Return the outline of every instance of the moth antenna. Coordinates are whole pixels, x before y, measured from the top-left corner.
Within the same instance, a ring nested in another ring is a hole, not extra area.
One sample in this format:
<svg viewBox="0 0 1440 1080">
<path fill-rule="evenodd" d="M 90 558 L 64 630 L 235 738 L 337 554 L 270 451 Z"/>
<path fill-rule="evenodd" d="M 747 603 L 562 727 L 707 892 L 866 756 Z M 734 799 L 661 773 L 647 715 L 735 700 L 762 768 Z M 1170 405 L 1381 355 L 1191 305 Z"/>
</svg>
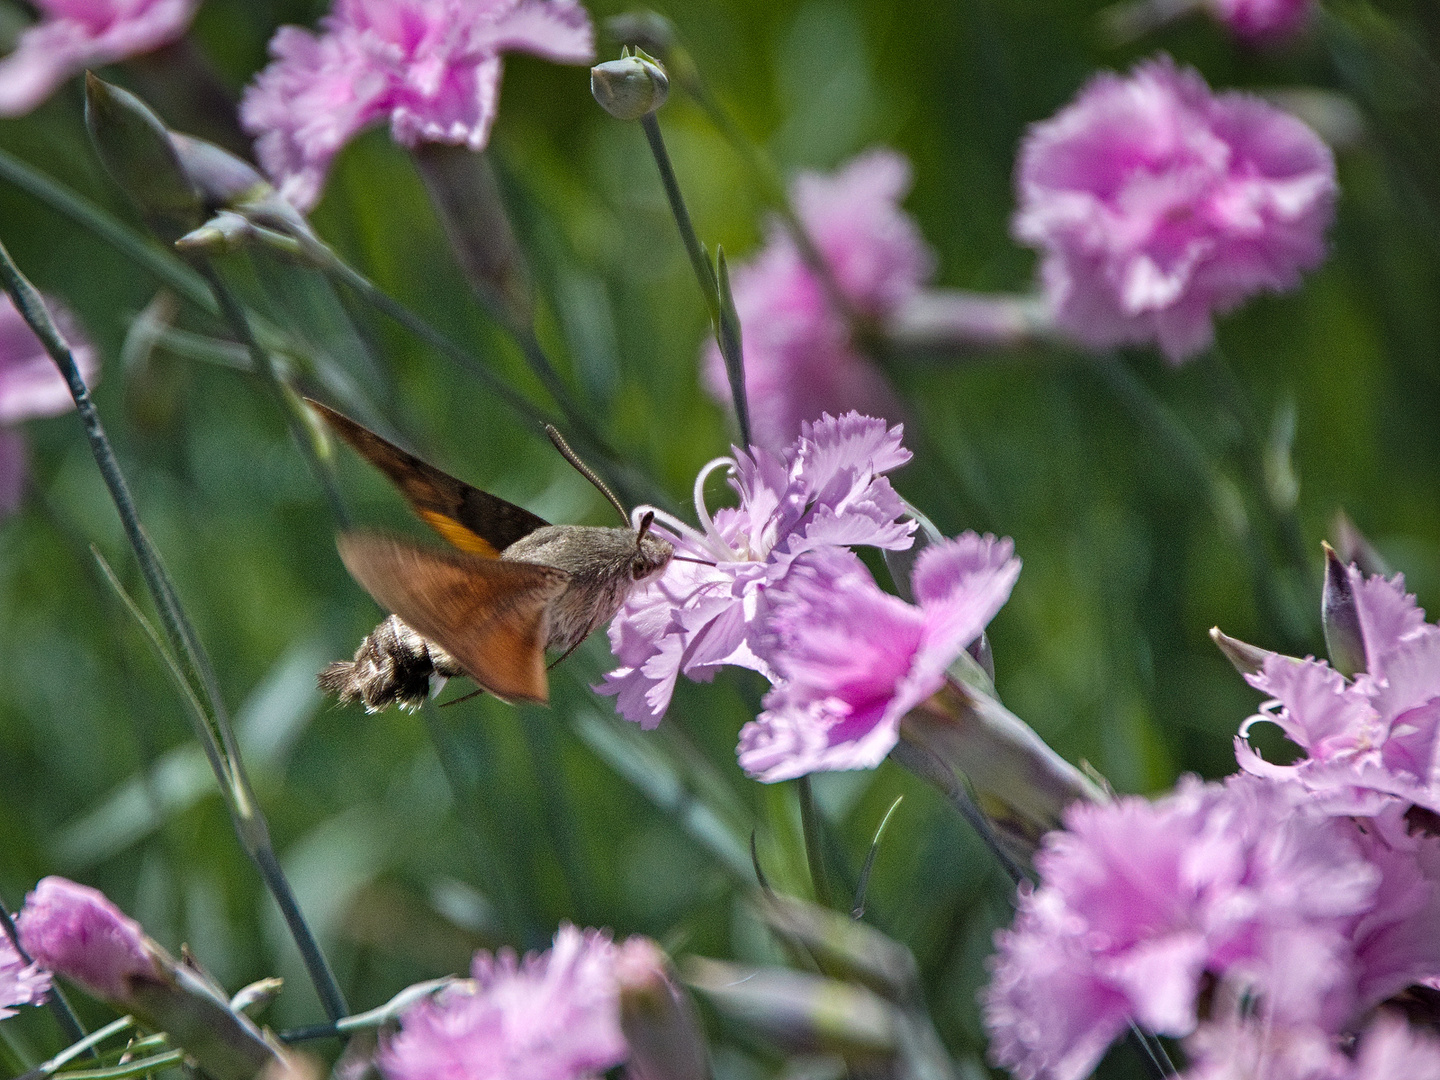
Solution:
<svg viewBox="0 0 1440 1080">
<path fill-rule="evenodd" d="M 642 542 L 653 524 L 656 513 L 652 510 L 645 513 L 637 530 L 637 537 L 636 541 L 637 551 L 641 546 Z"/>
<path fill-rule="evenodd" d="M 694 563 L 699 565 L 714 566 L 718 565 L 714 561 L 698 559 L 686 556 L 674 555 L 671 561 L 678 561 Z"/>
<path fill-rule="evenodd" d="M 603 494 L 620 515 L 622 519 L 628 523 L 630 517 L 624 507 L 613 493 L 594 471 L 574 452 L 554 425 L 546 424 L 545 431 L 551 442 L 561 454 L 574 468 Z"/>
</svg>

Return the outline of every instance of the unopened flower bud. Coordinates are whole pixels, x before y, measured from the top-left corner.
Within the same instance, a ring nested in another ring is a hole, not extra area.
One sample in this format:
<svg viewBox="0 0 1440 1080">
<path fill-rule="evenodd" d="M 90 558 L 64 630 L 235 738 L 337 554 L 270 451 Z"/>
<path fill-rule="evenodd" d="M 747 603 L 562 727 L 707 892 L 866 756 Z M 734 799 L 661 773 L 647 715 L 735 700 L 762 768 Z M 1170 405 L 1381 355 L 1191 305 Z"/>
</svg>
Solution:
<svg viewBox="0 0 1440 1080">
<path fill-rule="evenodd" d="M 619 992 L 620 1022 L 630 1053 L 626 1074 L 632 1080 L 708 1080 L 710 1073 L 706 1047 L 694 1005 L 673 976 L 667 957 L 654 941 L 635 936 L 618 947 L 614 970 Z"/>
<path fill-rule="evenodd" d="M 721 1013 L 795 1051 L 838 1053 L 848 1060 L 888 1058 L 895 1054 L 900 1044 L 899 1017 L 894 1007 L 867 988 L 808 973 L 778 968 L 754 968 L 694 957 L 684 967 L 688 983 L 702 992 Z"/>
<path fill-rule="evenodd" d="M 85 121 L 93 143 L 106 169 L 159 235 L 171 240 L 197 227 L 204 218 L 203 200 L 181 164 L 164 124 L 144 102 L 134 95 L 87 72 Z"/>
<path fill-rule="evenodd" d="M 1275 655 L 1272 651 L 1255 646 L 1225 634 L 1217 627 L 1212 627 L 1209 633 L 1212 640 L 1240 674 L 1245 675 L 1260 673 L 1269 657 Z"/>
<path fill-rule="evenodd" d="M 100 998 L 114 1001 L 127 999 L 136 980 L 163 980 L 162 966 L 141 926 L 122 912 L 99 891 L 53 875 L 40 881 L 28 898 L 18 924 L 24 949 L 42 966 L 78 984 Z"/>
<path fill-rule="evenodd" d="M 664 104 L 669 92 L 669 78 L 659 64 L 644 54 L 639 53 L 596 65 L 591 70 L 591 84 L 592 94 L 600 105 L 613 116 L 622 120 L 636 120 L 657 110 Z"/>
<path fill-rule="evenodd" d="M 1322 600 L 1322 624 L 1331 666 L 1348 678 L 1366 669 L 1365 643 L 1350 573 L 1329 544 L 1324 544 L 1326 568 Z"/>
<path fill-rule="evenodd" d="M 148 1028 L 166 1032 L 172 1045 L 182 1048 L 212 1080 L 250 1080 L 277 1056 L 260 1031 L 246 1018 L 235 1011 L 204 974 L 178 962 L 99 891 L 59 877 L 47 877 L 31 893 L 17 921 L 22 944 L 38 963 L 141 1019 Z"/>
</svg>

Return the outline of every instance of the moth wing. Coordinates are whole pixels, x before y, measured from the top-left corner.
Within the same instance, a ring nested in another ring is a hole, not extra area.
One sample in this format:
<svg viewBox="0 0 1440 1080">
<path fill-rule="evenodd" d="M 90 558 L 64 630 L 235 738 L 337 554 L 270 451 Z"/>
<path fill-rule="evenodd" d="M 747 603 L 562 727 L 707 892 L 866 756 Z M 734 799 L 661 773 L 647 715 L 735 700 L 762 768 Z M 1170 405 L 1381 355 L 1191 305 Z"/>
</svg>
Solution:
<svg viewBox="0 0 1440 1080">
<path fill-rule="evenodd" d="M 346 568 L 377 602 L 450 653 L 478 685 L 503 700 L 549 701 L 544 652 L 549 632 L 548 608 L 552 600 L 565 590 L 571 577 L 564 571 L 528 563 L 422 548 L 397 539 L 362 533 L 341 534 L 337 543 Z"/>
<path fill-rule="evenodd" d="M 494 560 L 509 545 L 549 523 L 533 513 L 454 478 L 405 451 L 351 419 L 321 403 L 305 399 L 347 443 L 394 482 L 421 518 L 458 549 Z"/>
</svg>

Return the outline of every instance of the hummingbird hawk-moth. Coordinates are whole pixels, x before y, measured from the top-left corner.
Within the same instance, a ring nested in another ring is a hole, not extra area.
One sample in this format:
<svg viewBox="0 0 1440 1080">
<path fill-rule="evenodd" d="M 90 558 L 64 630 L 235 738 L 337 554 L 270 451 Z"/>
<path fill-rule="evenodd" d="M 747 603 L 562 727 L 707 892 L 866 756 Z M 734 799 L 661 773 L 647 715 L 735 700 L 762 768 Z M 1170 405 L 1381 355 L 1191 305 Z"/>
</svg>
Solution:
<svg viewBox="0 0 1440 1080">
<path fill-rule="evenodd" d="M 395 483 L 417 514 L 453 546 L 451 550 L 429 548 L 399 538 L 361 531 L 341 533 L 337 545 L 348 572 L 392 616 L 364 640 L 353 661 L 329 665 L 319 676 L 321 688 L 347 700 L 363 699 L 369 712 L 394 704 L 413 707 L 423 702 L 432 676 L 467 675 L 482 689 L 506 701 L 548 701 L 546 648 L 568 655 L 596 628 L 611 620 L 634 587 L 664 571 L 674 554 L 670 542 L 650 532 L 651 514 L 635 528 L 553 525 L 524 509 L 452 477 L 323 404 L 306 399 L 336 433 Z M 550 435 L 562 452 L 625 515 L 622 505 L 551 429 Z"/>
</svg>

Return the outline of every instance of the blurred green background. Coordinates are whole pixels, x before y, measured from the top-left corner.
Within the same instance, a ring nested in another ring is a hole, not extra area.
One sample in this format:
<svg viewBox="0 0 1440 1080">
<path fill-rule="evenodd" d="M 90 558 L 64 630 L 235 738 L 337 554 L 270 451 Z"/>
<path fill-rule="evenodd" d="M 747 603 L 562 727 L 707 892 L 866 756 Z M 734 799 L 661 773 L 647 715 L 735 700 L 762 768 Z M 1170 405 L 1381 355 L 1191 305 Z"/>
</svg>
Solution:
<svg viewBox="0 0 1440 1080">
<path fill-rule="evenodd" d="M 784 169 L 831 168 L 872 144 L 895 146 L 915 163 L 911 210 L 939 257 L 938 284 L 983 291 L 1028 289 L 1035 258 L 1008 239 L 1013 156 L 1024 127 L 1062 106 L 1092 72 L 1166 49 L 1219 87 L 1320 87 L 1346 95 L 1363 113 L 1364 135 L 1338 155 L 1342 188 L 1331 259 L 1294 294 L 1259 299 L 1220 323 L 1220 342 L 1266 431 L 1294 416 L 1293 465 L 1310 580 L 1287 579 L 1296 615 L 1287 626 L 1257 603 L 1247 559 L 1195 486 L 1086 363 L 1058 348 L 888 365 L 908 405 L 907 443 L 917 455 L 895 484 L 949 534 L 968 528 L 1012 536 L 1026 565 L 1012 599 L 991 627 L 1001 697 L 1069 760 L 1088 762 L 1121 791 L 1159 792 L 1186 770 L 1212 778 L 1234 770 L 1231 736 L 1258 701 L 1206 638 L 1212 624 L 1259 644 L 1323 653 L 1318 624 L 1320 545 L 1343 507 L 1429 607 L 1440 603 L 1440 85 L 1440 9 L 1428 0 L 1331 3 L 1306 38 L 1279 51 L 1246 51 L 1200 15 L 1122 47 L 1106 43 L 1094 3 L 1051 0 L 708 0 L 666 7 L 718 95 Z M 463 968 L 477 945 L 543 946 L 561 919 L 653 935 L 678 952 L 769 961 L 774 948 L 745 908 L 751 831 L 776 886 L 805 893 L 794 790 L 745 781 L 732 749 L 763 688 L 744 672 L 681 687 L 662 730 L 643 735 L 587 689 L 611 661 L 601 634 L 556 671 L 551 710 L 507 708 L 485 698 L 417 717 L 331 708 L 312 688 L 316 669 L 351 652 L 381 614 L 339 565 L 328 508 L 264 390 L 243 373 L 160 348 L 125 369 L 121 343 L 159 285 L 116 251 L 19 190 L 0 182 L 0 236 L 35 283 L 73 306 L 105 355 L 97 401 L 151 532 L 214 659 L 285 864 L 356 1009 L 375 1005 L 406 983 Z M 137 594 L 139 578 L 74 415 L 29 424 L 35 492 L 0 532 L 0 893 L 12 907 L 40 875 L 60 872 L 102 888 L 171 948 L 185 942 L 231 988 L 278 970 L 289 981 L 266 1021 L 281 1028 L 322 1018 L 277 914 L 240 850 L 168 680 L 97 572 L 86 546 L 96 544 Z M 697 466 L 725 450 L 735 435 L 695 378 L 706 314 L 638 127 L 613 120 L 591 102 L 585 70 L 511 56 L 492 150 L 542 298 L 540 335 L 612 444 L 683 507 Z M 339 360 L 413 444 L 442 467 L 556 521 L 610 524 L 606 505 L 480 385 L 404 332 L 302 270 L 234 256 L 225 268 L 259 310 Z M 834 873 L 853 882 L 884 809 L 906 795 L 879 854 L 867 918 L 915 950 L 946 1045 L 982 1075 L 977 993 L 992 930 L 1008 919 L 1005 886 L 980 846 L 936 795 L 890 765 L 816 780 Z M 544 394 L 468 292 L 410 160 L 381 129 L 358 139 L 339 157 L 313 225 L 358 267 L 537 398 Z M 758 245 L 766 212 L 756 185 L 698 109 L 677 92 L 660 116 L 701 237 L 738 260 Z M 0 121 L 0 146 L 140 227 L 88 147 L 75 80 L 28 119 Z M 258 69 L 277 24 L 314 22 L 323 3 L 206 0 L 191 38 L 233 92 Z M 1177 371 L 1141 351 L 1126 365 L 1234 474 L 1241 428 L 1199 363 Z M 409 528 L 401 500 L 347 452 L 340 477 L 358 519 Z M 778 1065 L 765 1049 L 716 1024 L 722 1076 L 771 1076 Z M 125 64 L 105 74 L 147 96 L 182 130 L 194 100 L 164 100 L 165 73 Z M 9 1028 L 43 1052 L 55 1033 L 38 1012 Z M 178 327 L 223 337 L 218 324 L 182 305 Z M 25 22 L 21 6 L 0 0 L 0 42 Z M 627 7 L 592 2 L 597 21 Z"/>
</svg>

